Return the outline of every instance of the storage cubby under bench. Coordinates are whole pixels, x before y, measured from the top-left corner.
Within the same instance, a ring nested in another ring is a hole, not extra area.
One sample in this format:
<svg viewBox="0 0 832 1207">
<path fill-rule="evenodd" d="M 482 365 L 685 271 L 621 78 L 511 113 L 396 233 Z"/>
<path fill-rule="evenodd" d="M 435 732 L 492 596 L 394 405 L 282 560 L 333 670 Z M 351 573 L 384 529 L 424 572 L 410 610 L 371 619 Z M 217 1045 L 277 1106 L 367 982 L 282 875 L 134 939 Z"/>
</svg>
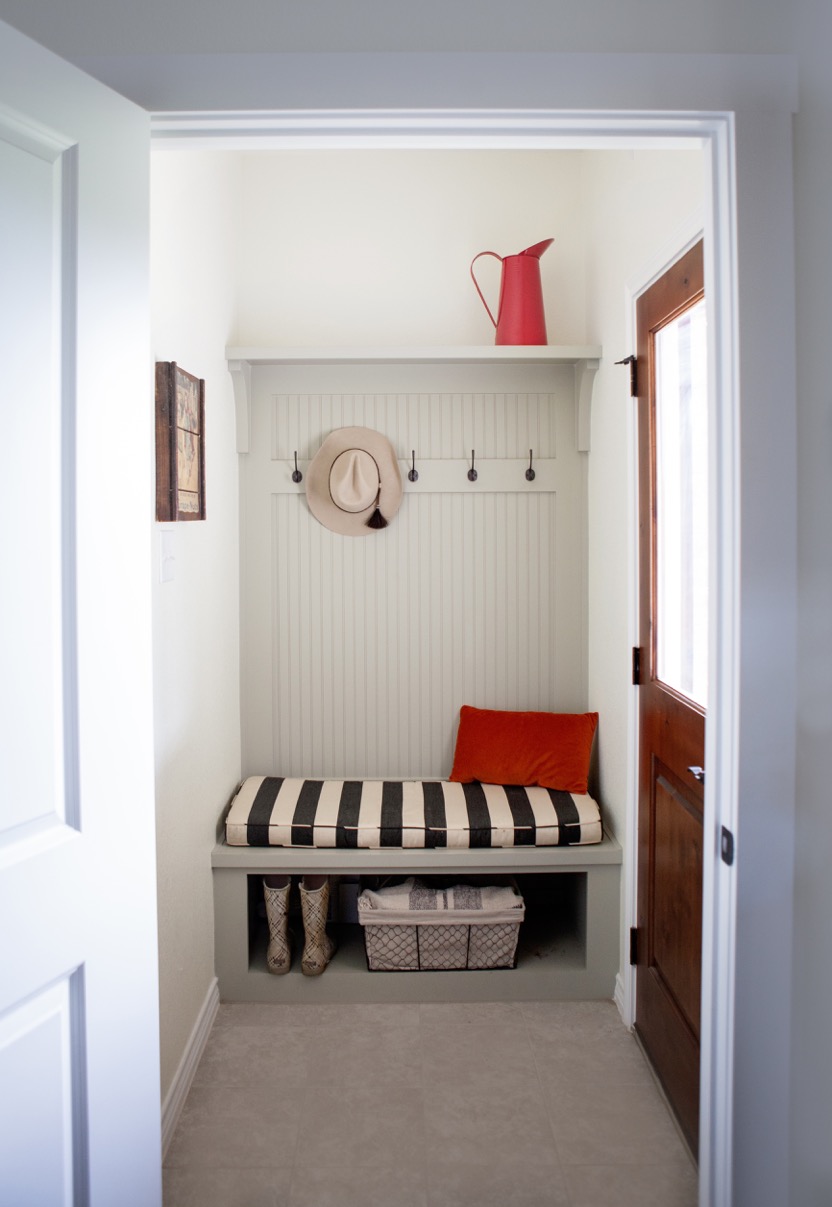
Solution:
<svg viewBox="0 0 832 1207">
<path fill-rule="evenodd" d="M 230 846 L 220 840 L 212 854 L 214 897 L 216 967 L 221 1001 L 351 1003 L 612 998 L 619 961 L 619 888 L 622 853 L 616 840 L 608 835 L 594 845 L 411 849 L 401 848 L 364 849 Z M 521 928 L 517 967 L 513 970 L 412 972 L 368 972 L 360 925 L 351 922 L 335 928 L 339 949 L 323 976 L 312 978 L 301 975 L 298 959 L 289 974 L 277 977 L 266 972 L 266 927 L 259 914 L 263 874 L 344 876 L 511 876 L 517 879 L 527 904 L 526 919 Z"/>
</svg>

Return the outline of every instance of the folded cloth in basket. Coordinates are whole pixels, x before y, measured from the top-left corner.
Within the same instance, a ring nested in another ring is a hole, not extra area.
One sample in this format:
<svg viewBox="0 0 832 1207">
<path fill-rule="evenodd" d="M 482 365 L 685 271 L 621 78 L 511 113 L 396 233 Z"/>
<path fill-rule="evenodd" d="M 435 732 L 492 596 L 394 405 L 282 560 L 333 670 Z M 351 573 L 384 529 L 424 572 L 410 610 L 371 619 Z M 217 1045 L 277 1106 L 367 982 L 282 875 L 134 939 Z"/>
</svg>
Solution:
<svg viewBox="0 0 832 1207">
<path fill-rule="evenodd" d="M 466 915 L 470 912 L 493 915 L 506 911 L 523 911 L 523 900 L 512 885 L 493 885 L 479 886 L 462 884 L 446 888 L 440 888 L 421 880 L 411 877 L 397 885 L 386 886 L 376 890 L 365 888 L 358 899 L 360 910 L 374 910 L 385 914 L 406 912 L 415 914 L 451 912 L 455 915 Z"/>
<path fill-rule="evenodd" d="M 522 787 L 440 781 L 319 780 L 253 776 L 243 782 L 226 817 L 226 840 L 229 845 L 359 848 L 464 848 L 577 845 L 601 842 L 602 830 L 599 809 L 592 797 L 539 787 Z"/>
</svg>

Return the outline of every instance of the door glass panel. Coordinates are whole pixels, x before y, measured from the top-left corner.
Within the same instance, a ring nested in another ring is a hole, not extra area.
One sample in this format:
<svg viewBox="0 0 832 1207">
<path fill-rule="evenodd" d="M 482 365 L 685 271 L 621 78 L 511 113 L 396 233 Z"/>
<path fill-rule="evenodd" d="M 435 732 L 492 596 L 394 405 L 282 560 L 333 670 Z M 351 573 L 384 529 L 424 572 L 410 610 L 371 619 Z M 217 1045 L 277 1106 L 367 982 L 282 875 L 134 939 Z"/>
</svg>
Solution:
<svg viewBox="0 0 832 1207">
<path fill-rule="evenodd" d="M 705 303 L 703 299 L 655 333 L 656 409 L 656 572 L 657 599 L 656 626 L 656 673 L 658 679 L 704 707 L 707 703 L 708 518 L 707 505 L 707 372 Z"/>
</svg>

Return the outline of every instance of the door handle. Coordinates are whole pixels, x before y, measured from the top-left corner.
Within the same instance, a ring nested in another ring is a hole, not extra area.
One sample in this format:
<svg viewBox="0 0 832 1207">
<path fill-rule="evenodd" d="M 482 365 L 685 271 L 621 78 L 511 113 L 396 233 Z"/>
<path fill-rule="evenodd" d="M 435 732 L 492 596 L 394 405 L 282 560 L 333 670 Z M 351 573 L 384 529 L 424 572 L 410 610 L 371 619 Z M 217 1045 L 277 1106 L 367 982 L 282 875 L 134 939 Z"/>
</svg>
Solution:
<svg viewBox="0 0 832 1207">
<path fill-rule="evenodd" d="M 705 780 L 705 769 L 699 766 L 695 765 L 688 767 L 688 770 L 697 781 L 704 784 Z"/>
</svg>

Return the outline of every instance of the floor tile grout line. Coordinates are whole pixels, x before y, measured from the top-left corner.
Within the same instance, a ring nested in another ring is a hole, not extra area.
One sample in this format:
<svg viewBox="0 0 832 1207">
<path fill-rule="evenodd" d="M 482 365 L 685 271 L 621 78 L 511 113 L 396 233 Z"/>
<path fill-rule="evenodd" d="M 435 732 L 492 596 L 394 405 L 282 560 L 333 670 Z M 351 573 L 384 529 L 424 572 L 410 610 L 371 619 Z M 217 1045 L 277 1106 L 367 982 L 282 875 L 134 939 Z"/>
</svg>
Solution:
<svg viewBox="0 0 832 1207">
<path fill-rule="evenodd" d="M 559 1168 L 563 1175 L 563 1183 L 571 1203 L 565 1175 L 562 1154 L 558 1143 L 556 1127 L 552 1115 L 547 1087 L 543 1079 L 541 1062 L 535 1059 L 535 1050 L 528 1012 L 524 1011 L 523 1015 L 527 1036 L 531 1051 L 533 1063 L 540 1088 L 552 1140 L 553 1149 L 557 1159 Z"/>
</svg>

